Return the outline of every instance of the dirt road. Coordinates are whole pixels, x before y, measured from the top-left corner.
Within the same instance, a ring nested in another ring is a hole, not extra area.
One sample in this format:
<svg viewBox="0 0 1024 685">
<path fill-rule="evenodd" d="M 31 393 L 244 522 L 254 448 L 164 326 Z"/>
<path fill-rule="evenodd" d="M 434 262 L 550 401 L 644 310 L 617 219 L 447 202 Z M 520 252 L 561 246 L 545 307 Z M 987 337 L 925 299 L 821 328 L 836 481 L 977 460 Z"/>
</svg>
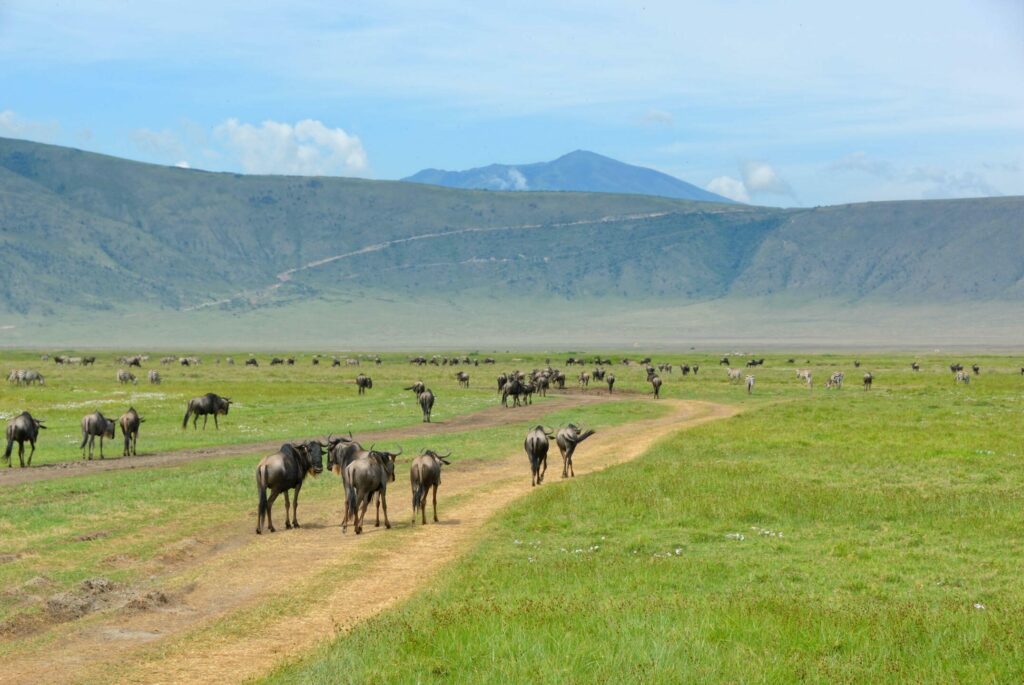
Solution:
<svg viewBox="0 0 1024 685">
<path fill-rule="evenodd" d="M 371 527 L 362 536 L 342 535 L 337 526 L 340 517 L 335 504 L 303 507 L 303 528 L 256 537 L 249 519 L 219 533 L 221 538 L 197 541 L 193 549 L 181 550 L 182 559 L 171 571 L 152 582 L 170 590 L 171 600 L 166 606 L 134 613 L 118 612 L 84 619 L 53 628 L 43 645 L 6 657 L 0 681 L 15 683 L 62 682 L 193 683 L 243 682 L 266 672 L 283 661 L 307 654 L 323 641 L 412 595 L 478 538 L 484 523 L 510 502 L 531 492 L 526 458 L 518 450 L 501 459 L 447 468 L 439 498 L 440 525 L 411 526 L 407 483 L 399 479 L 390 498 L 393 530 Z M 582 447 L 574 460 L 578 477 L 636 458 L 658 440 L 677 431 L 736 414 L 736 408 L 704 402 L 662 400 L 671 410 L 666 416 L 602 430 Z M 561 481 L 556 450 L 544 487 L 572 487 L 572 482 Z M 365 569 L 372 567 L 379 582 L 365 583 Z"/>
</svg>

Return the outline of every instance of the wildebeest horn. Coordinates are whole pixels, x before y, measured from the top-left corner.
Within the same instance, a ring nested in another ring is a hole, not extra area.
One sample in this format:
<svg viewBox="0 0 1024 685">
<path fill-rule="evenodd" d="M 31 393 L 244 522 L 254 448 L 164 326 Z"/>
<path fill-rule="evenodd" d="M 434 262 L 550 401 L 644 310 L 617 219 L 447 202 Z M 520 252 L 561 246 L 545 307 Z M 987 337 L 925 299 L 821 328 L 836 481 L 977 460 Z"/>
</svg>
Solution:
<svg viewBox="0 0 1024 685">
<path fill-rule="evenodd" d="M 403 450 L 403 449 L 400 444 L 398 447 L 398 448 L 399 451 L 391 454 L 395 457 L 396 457 L 402 454 Z"/>
<path fill-rule="evenodd" d="M 443 458 L 447 458 L 451 456 L 451 452 L 450 450 L 447 454 L 443 455 L 438 455 L 441 456 Z"/>
</svg>

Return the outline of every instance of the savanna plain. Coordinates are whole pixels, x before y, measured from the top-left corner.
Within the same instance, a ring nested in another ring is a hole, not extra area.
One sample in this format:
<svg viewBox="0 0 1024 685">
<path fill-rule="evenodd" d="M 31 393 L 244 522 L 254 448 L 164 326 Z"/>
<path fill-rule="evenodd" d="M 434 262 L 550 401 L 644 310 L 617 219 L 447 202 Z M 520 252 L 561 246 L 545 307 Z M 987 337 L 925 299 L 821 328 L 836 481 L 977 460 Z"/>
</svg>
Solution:
<svg viewBox="0 0 1024 685">
<path fill-rule="evenodd" d="M 1020 355 L 955 353 L 783 353 L 740 355 L 724 350 L 651 353 L 654 363 L 673 363 L 655 400 L 638 353 L 453 351 L 443 357 L 495 358 L 496 364 L 411 365 L 410 354 L 341 355 L 342 366 L 298 352 L 293 365 L 269 366 L 271 354 L 258 354 L 259 367 L 245 367 L 246 353 L 151 353 L 132 385 L 117 382 L 119 351 L 0 350 L 0 369 L 37 369 L 45 385 L 0 384 L 0 412 L 5 422 L 25 409 L 46 422 L 30 468 L 0 466 L 0 682 L 185 682 L 356 683 L 379 682 L 1020 682 L 1024 677 L 1024 539 L 1021 535 L 1024 380 Z M 281 442 L 350 433 L 364 444 L 402 452 L 386 496 L 392 529 L 374 526 L 371 507 L 363 535 L 341 532 L 341 479 L 328 471 L 305 480 L 297 512 L 301 528 L 285 529 L 282 499 L 273 508 L 278 532 L 256 536 L 255 469 Z M 565 479 L 554 443 L 544 484 L 532 489 L 522 438 L 534 424 L 554 428 L 572 422 L 597 432 L 575 452 L 575 478 Z M 95 409 L 114 420 L 131 406 L 143 416 L 137 456 L 123 457 L 120 431 L 91 462 L 82 458 L 80 420 Z M 451 454 L 438 495 L 438 523 L 413 521 L 408 476 L 412 457 L 425 448 Z M 566 373 L 566 385 L 524 407 L 502 407 L 496 376 L 549 365 Z M 186 402 L 209 391 L 233 399 L 229 414 L 203 428 L 181 427 Z M 431 423 L 424 423 L 410 385 L 420 379 L 437 395 Z M 594 370 L 596 356 L 616 378 L 614 393 L 596 379 L 584 387 L 576 377 Z M 97 356 L 93 366 L 53 364 L 56 353 Z M 202 357 L 199 365 L 159 364 L 163 355 Z M 373 377 L 373 387 L 360 396 L 353 380 L 359 372 Z M 729 382 L 722 355 L 742 370 L 740 382 Z M 964 364 L 971 382 L 956 382 L 949 364 Z M 824 387 L 835 371 L 846 373 L 842 389 Z M 797 378 L 796 369 L 811 369 L 813 385 Z M 470 374 L 469 388 L 458 386 L 458 371 Z M 161 373 L 160 385 L 147 382 L 149 369 Z M 682 376 L 681 363 L 700 368 Z"/>
</svg>

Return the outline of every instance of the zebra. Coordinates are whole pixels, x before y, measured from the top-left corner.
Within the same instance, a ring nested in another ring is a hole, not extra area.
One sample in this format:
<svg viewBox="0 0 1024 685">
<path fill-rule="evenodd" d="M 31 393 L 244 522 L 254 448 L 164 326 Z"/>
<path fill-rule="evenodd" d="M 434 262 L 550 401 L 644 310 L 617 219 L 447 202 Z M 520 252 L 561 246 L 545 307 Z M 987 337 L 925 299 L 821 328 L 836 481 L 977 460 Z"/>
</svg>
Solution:
<svg viewBox="0 0 1024 685">
<path fill-rule="evenodd" d="M 752 392 L 755 382 L 755 377 L 752 375 L 747 375 L 745 379 L 746 385 L 747 390 L 748 394 L 752 394 Z"/>
<path fill-rule="evenodd" d="M 842 389 L 842 387 L 845 376 L 844 372 L 834 372 L 826 383 L 826 388 L 833 388 Z"/>
</svg>

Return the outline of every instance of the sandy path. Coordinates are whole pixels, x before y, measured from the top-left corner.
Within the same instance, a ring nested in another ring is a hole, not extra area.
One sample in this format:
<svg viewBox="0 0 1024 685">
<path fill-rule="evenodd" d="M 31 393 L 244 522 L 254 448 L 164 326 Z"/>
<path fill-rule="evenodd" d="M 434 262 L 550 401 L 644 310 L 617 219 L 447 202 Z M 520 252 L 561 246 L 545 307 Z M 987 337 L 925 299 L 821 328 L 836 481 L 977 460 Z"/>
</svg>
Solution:
<svg viewBox="0 0 1024 685">
<path fill-rule="evenodd" d="M 241 682 L 259 676 L 284 661 L 308 654 L 317 644 L 305 635 L 327 639 L 406 598 L 423 586 L 408 581 L 429 579 L 477 539 L 485 522 L 510 502 L 531 492 L 526 456 L 516 450 L 497 460 L 447 467 L 439 497 L 441 525 L 411 526 L 407 478 L 401 478 L 390 488 L 392 531 L 370 527 L 362 536 L 343 535 L 337 527 L 340 516 L 335 503 L 303 506 L 303 528 L 256 537 L 250 520 L 224 531 L 225 539 L 160 583 L 187 583 L 187 591 L 167 610 L 101 616 L 56 628 L 52 644 L 40 646 L 36 653 L 10 655 L 0 672 L 0 681 L 15 683 L 60 682 L 205 683 Z M 702 402 L 663 400 L 672 410 L 664 417 L 604 429 L 581 446 L 574 460 L 579 477 L 635 458 L 665 435 L 738 413 L 733 407 Z M 559 487 L 561 463 L 555 447 L 544 487 Z M 303 598 L 296 606 L 275 612 L 268 601 L 287 596 Z M 370 568 L 381 582 L 347 582 Z"/>
<path fill-rule="evenodd" d="M 548 413 L 576 406 L 645 396 L 639 393 L 618 392 L 613 395 L 597 390 L 582 391 L 574 390 L 556 394 L 552 392 L 547 399 L 524 407 L 508 408 L 499 405 L 475 412 L 455 416 L 445 420 L 361 433 L 356 438 L 368 445 L 376 441 L 382 442 L 406 438 L 465 431 L 478 428 L 491 428 L 517 423 L 527 423 Z M 179 465 L 202 459 L 275 452 L 284 440 L 277 440 L 190 449 L 144 455 L 136 457 L 86 461 L 77 460 L 23 468 L 0 468 L 0 488 L 54 479 L 128 469 L 138 469 Z"/>
</svg>

